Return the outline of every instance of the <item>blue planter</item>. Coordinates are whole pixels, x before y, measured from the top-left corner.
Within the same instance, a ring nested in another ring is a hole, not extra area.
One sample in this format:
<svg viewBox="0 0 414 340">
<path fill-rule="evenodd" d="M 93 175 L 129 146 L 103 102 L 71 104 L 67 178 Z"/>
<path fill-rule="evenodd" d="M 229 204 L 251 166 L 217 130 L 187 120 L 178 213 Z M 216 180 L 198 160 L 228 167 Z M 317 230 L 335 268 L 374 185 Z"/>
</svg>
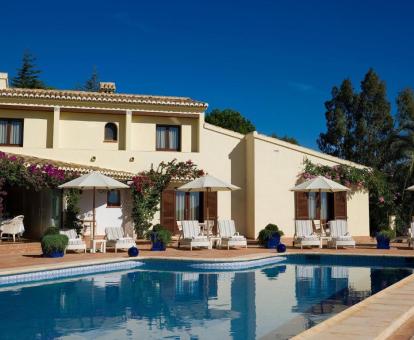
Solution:
<svg viewBox="0 0 414 340">
<path fill-rule="evenodd" d="M 137 257 L 139 253 L 139 251 L 137 247 L 132 247 L 128 249 L 128 255 L 131 257 Z"/>
<path fill-rule="evenodd" d="M 277 248 L 276 248 L 278 253 L 284 253 L 286 250 L 286 245 L 281 243 L 280 242 L 277 246 Z"/>
<path fill-rule="evenodd" d="M 54 251 L 49 253 L 43 254 L 44 257 L 55 258 L 59 258 L 64 256 L 64 252 L 62 251 Z"/>
<path fill-rule="evenodd" d="M 280 243 L 280 235 L 278 234 L 273 234 L 273 236 L 267 240 L 266 247 L 266 248 L 271 249 L 275 249 Z"/>
<path fill-rule="evenodd" d="M 165 251 L 166 249 L 166 245 L 162 242 L 158 240 L 154 241 L 152 243 L 151 251 Z"/>
<path fill-rule="evenodd" d="M 376 237 L 377 243 L 377 249 L 390 249 L 390 239 L 379 236 Z"/>
</svg>

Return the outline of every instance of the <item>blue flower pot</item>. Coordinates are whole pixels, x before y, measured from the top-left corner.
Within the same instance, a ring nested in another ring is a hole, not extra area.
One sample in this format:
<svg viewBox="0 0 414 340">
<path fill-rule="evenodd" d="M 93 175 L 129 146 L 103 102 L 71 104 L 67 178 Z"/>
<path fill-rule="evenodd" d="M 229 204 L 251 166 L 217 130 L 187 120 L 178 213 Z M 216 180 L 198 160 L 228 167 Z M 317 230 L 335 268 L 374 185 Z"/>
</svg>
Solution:
<svg viewBox="0 0 414 340">
<path fill-rule="evenodd" d="M 267 240 L 266 247 L 266 248 L 271 249 L 275 249 L 280 243 L 280 235 L 278 234 L 273 234 L 273 236 Z"/>
<path fill-rule="evenodd" d="M 137 247 L 132 247 L 128 249 L 128 255 L 131 257 L 137 257 L 139 253 L 139 251 Z"/>
<path fill-rule="evenodd" d="M 390 249 L 390 239 L 379 236 L 376 237 L 377 243 L 377 249 Z"/>
<path fill-rule="evenodd" d="M 165 251 L 166 249 L 166 245 L 162 242 L 158 240 L 154 241 L 152 243 L 151 251 Z"/>
<path fill-rule="evenodd" d="M 52 251 L 52 252 L 44 254 L 43 255 L 44 257 L 55 258 L 59 258 L 64 256 L 64 252 L 62 251 Z"/>
<path fill-rule="evenodd" d="M 284 253 L 286 250 L 286 245 L 282 243 L 279 243 L 276 248 L 278 253 Z"/>
</svg>

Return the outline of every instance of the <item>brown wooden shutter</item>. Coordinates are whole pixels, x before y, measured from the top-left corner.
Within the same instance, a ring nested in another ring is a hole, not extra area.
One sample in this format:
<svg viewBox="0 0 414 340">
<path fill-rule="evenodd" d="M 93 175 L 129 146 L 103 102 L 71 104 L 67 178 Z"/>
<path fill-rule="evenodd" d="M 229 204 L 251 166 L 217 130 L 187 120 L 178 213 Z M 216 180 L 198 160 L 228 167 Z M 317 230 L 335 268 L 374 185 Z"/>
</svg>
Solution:
<svg viewBox="0 0 414 340">
<path fill-rule="evenodd" d="M 217 223 L 217 192 L 204 192 L 204 201 L 203 214 L 205 221 L 207 218 L 207 202 L 208 204 L 209 210 L 209 214 L 208 219 L 210 220 L 214 220 L 214 228 L 213 232 L 216 233 Z"/>
<path fill-rule="evenodd" d="M 295 219 L 300 220 L 305 220 L 309 219 L 308 208 L 308 194 L 304 192 L 295 192 Z"/>
<path fill-rule="evenodd" d="M 176 224 L 175 213 L 175 190 L 165 190 L 162 192 L 161 203 L 161 224 L 170 231 L 174 233 L 178 232 Z"/>
<path fill-rule="evenodd" d="M 334 193 L 334 215 L 335 219 L 347 219 L 347 196 L 346 192 L 336 192 L 338 193 Z"/>
</svg>

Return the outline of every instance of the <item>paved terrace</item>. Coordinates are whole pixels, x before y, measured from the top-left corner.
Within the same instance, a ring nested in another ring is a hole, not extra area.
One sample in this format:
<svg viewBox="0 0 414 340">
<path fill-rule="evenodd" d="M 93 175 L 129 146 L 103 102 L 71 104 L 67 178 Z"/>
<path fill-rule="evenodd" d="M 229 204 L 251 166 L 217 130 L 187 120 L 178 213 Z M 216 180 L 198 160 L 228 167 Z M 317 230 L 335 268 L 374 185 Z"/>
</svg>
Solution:
<svg viewBox="0 0 414 340">
<path fill-rule="evenodd" d="M 335 338 L 346 339 L 393 339 L 397 340 L 414 339 L 414 274 L 405 279 L 312 328 L 296 337 L 298 339 L 331 339 Z M 127 260 L 128 256 L 126 252 L 115 253 L 110 250 L 104 254 L 67 253 L 63 259 L 42 258 L 40 244 L 36 242 L 15 244 L 0 241 L 0 275 L 37 270 L 41 270 L 89 264 Z M 276 251 L 258 247 L 251 241 L 248 249 L 214 249 L 210 250 L 204 249 L 190 251 L 186 248 L 178 249 L 175 243 L 164 252 L 151 252 L 149 242 L 138 242 L 140 256 L 147 257 L 192 259 L 205 260 L 226 260 L 233 261 L 260 258 L 274 255 Z M 300 249 L 292 247 L 292 240 L 288 238 L 283 238 L 283 242 L 288 245 L 287 253 L 294 253 L 376 255 L 414 256 L 414 250 L 401 243 L 392 244 L 391 250 L 379 250 L 375 248 L 375 240 L 368 238 L 357 238 L 357 247 L 337 250 L 324 248 Z"/>
</svg>

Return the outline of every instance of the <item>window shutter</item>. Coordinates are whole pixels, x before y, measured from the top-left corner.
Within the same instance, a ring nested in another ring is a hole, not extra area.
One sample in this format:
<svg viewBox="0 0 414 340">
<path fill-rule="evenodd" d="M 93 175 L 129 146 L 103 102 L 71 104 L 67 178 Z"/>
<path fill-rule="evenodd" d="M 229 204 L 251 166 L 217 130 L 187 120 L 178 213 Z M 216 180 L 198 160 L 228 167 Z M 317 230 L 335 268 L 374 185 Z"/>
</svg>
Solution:
<svg viewBox="0 0 414 340">
<path fill-rule="evenodd" d="M 217 192 L 204 192 L 204 201 L 203 212 L 204 220 L 208 219 L 207 218 L 207 203 L 208 201 L 209 213 L 209 217 L 208 215 L 209 220 L 214 220 L 214 227 L 213 232 L 216 233 L 217 227 Z"/>
<path fill-rule="evenodd" d="M 165 228 L 169 230 L 173 233 L 177 233 L 178 232 L 176 224 L 175 213 L 175 190 L 165 190 L 162 192 L 161 203 L 161 223 Z"/>
<path fill-rule="evenodd" d="M 334 194 L 334 213 L 335 219 L 347 219 L 347 193 L 345 192 L 337 192 L 335 193 Z"/>
<path fill-rule="evenodd" d="M 305 220 L 309 219 L 308 210 L 308 194 L 304 192 L 295 192 L 295 219 L 300 220 Z"/>
</svg>

